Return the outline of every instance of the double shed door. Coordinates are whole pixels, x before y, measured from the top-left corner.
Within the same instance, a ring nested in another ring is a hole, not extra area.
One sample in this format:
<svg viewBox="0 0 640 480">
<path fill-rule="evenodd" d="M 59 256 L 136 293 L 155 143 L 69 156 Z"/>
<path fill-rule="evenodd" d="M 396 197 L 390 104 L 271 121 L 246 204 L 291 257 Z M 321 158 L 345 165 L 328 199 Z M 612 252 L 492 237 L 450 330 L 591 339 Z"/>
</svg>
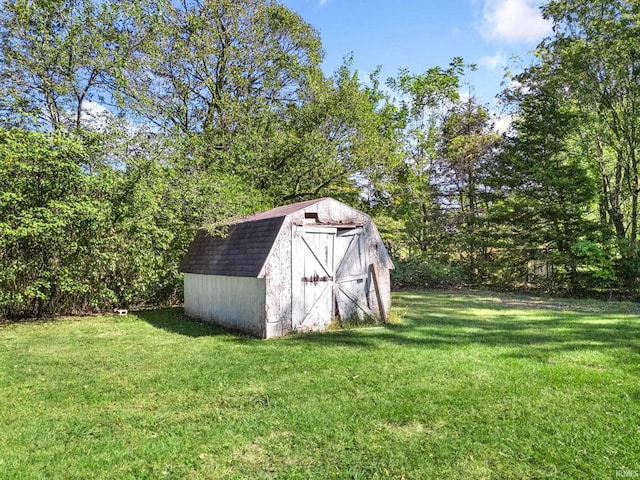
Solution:
<svg viewBox="0 0 640 480">
<path fill-rule="evenodd" d="M 342 319 L 358 318 L 362 319 L 366 316 L 373 316 L 368 301 L 369 281 L 365 239 L 362 228 L 340 229 L 325 227 L 296 227 L 293 234 L 292 267 L 292 326 L 294 330 L 321 330 L 327 327 L 336 316 Z"/>
</svg>

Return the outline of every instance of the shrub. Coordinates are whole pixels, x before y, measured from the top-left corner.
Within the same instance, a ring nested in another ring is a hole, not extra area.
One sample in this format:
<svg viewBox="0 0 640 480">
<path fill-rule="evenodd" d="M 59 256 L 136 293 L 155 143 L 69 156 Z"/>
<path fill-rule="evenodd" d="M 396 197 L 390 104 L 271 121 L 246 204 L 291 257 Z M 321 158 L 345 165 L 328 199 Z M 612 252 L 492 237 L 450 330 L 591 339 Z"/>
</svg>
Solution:
<svg viewBox="0 0 640 480">
<path fill-rule="evenodd" d="M 457 286 L 464 284 L 462 272 L 456 267 L 445 264 L 432 260 L 411 257 L 406 259 L 398 259 L 394 260 L 395 268 L 391 274 L 392 288 L 406 288 L 410 287 L 425 288 L 443 288 Z"/>
</svg>

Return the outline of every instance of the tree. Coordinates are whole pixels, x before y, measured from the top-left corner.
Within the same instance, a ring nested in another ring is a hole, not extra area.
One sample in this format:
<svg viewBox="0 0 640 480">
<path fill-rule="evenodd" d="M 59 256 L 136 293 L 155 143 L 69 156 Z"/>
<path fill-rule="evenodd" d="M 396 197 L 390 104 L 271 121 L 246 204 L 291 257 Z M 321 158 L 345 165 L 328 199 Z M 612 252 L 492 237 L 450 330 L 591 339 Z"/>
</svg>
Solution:
<svg viewBox="0 0 640 480">
<path fill-rule="evenodd" d="M 264 165 L 261 175 L 254 176 L 252 184 L 280 201 L 298 200 L 331 194 L 344 200 L 358 202 L 365 188 L 373 195 L 385 181 L 398 162 L 396 137 L 392 118 L 387 115 L 388 99 L 379 91 L 376 73 L 370 75 L 371 87 L 365 87 L 361 82 L 357 72 L 352 72 L 349 58 L 331 79 L 327 79 L 320 75 L 314 76 L 302 92 L 303 102 L 288 106 L 284 123 L 271 122 L 267 130 L 268 144 L 260 150 L 255 143 L 246 151 L 236 156 L 247 169 L 248 178 L 258 165 Z"/>
<path fill-rule="evenodd" d="M 470 96 L 467 101 L 454 104 L 445 116 L 442 126 L 442 139 L 439 148 L 439 154 L 444 167 L 443 172 L 446 179 L 442 192 L 451 211 L 453 225 L 451 231 L 454 246 L 459 255 L 457 262 L 464 270 L 469 278 L 477 282 L 487 275 L 483 271 L 489 258 L 491 229 L 486 218 L 494 196 L 487 182 L 487 174 L 499 147 L 499 135 L 493 131 L 488 111 L 484 106 L 477 105 Z"/>
<path fill-rule="evenodd" d="M 530 102 L 530 112 L 545 112 L 540 119 L 522 111 L 522 126 L 530 132 L 536 128 L 541 133 L 546 132 L 555 144 L 549 158 L 564 159 L 563 165 L 574 165 L 570 172 L 561 169 L 543 179 L 550 187 L 564 175 L 571 174 L 576 187 L 573 196 L 577 207 L 581 201 L 582 205 L 572 216 L 579 215 L 583 222 L 598 218 L 604 227 L 597 241 L 600 247 L 614 255 L 618 251 L 617 274 L 627 290 L 635 290 L 640 272 L 638 245 L 638 206 L 639 184 L 638 157 L 640 117 L 640 85 L 637 80 L 640 69 L 640 24 L 640 8 L 636 2 L 588 0 L 553 0 L 543 8 L 544 16 L 553 22 L 554 34 L 539 45 L 537 63 L 515 78 L 530 93 L 528 97 L 539 96 L 535 103 Z M 598 185 L 597 202 L 592 203 L 587 184 L 596 178 Z M 570 246 L 564 241 L 556 245 L 563 256 L 569 255 Z M 561 124 L 562 139 L 547 127 L 557 123 Z M 542 160 L 534 145 L 528 145 L 535 159 Z M 615 249 L 609 250 L 609 231 L 615 239 Z M 578 239 L 580 235 L 571 234 L 572 242 Z M 565 192 L 570 193 L 571 185 L 566 185 Z M 548 123 L 534 125 L 541 120 Z M 559 168 L 557 163 L 551 167 Z"/>
<path fill-rule="evenodd" d="M 213 149 L 220 150 L 226 148 L 228 135 L 243 131 L 259 112 L 279 113 L 288 105 L 299 101 L 299 92 L 309 74 L 318 70 L 321 57 L 321 45 L 317 32 L 296 14 L 285 7 L 266 0 L 199 0 L 192 2 L 164 3 L 160 19 L 155 25 L 137 60 L 128 68 L 122 90 L 124 97 L 134 102 L 134 107 L 140 114 L 166 131 L 184 134 L 205 134 Z"/>
<path fill-rule="evenodd" d="M 123 102 L 127 68 L 139 60 L 155 40 L 162 4 L 54 0 L 8 3 L 0 16 L 2 51 L 0 73 L 3 77 L 5 122 L 50 134 L 13 130 L 3 133 L 6 143 L 2 152 L 7 162 L 0 166 L 5 201 L 0 231 L 3 257 L 6 261 L 0 315 L 37 315 L 108 308 L 112 306 L 162 302 L 176 297 L 180 291 L 179 261 L 198 226 L 254 210 L 262 197 L 231 172 L 197 167 L 195 145 L 187 135 L 170 137 L 147 125 Z M 101 113 L 99 118 L 90 119 L 91 108 Z M 32 180 L 35 171 L 41 181 Z M 19 180 L 9 183 L 13 175 Z"/>
<path fill-rule="evenodd" d="M 412 74 L 404 69 L 400 70 L 397 78 L 389 78 L 386 85 L 400 96 L 400 110 L 398 115 L 404 124 L 403 141 L 404 164 L 399 168 L 397 187 L 391 193 L 395 216 L 403 219 L 407 235 L 409 254 L 413 251 L 435 258 L 441 256 L 446 259 L 447 246 L 448 208 L 441 195 L 441 188 L 444 181 L 443 168 L 438 152 L 441 141 L 442 126 L 448 110 L 459 100 L 460 76 L 464 70 L 462 58 L 454 58 L 447 69 L 434 67 L 421 74 Z"/>
<path fill-rule="evenodd" d="M 491 167 L 492 176 L 490 182 L 497 197 L 491 212 L 491 219 L 503 226 L 502 235 L 495 244 L 503 252 L 502 259 L 507 266 L 505 275 L 515 282 L 525 282 L 532 262 L 542 265 L 554 287 L 566 290 L 579 290 L 578 271 L 581 262 L 576 248 L 581 242 L 594 240 L 597 224 L 588 216 L 597 196 L 597 184 L 575 138 L 581 126 L 578 113 L 571 103 L 565 101 L 565 89 L 560 77 L 552 75 L 548 64 L 530 68 L 517 77 L 518 82 L 508 94 L 508 101 L 517 106 L 512 135 L 508 137 L 503 151 Z"/>
<path fill-rule="evenodd" d="M 638 245 L 638 197 L 640 190 L 638 165 L 640 114 L 640 85 L 637 80 L 640 69 L 640 6 L 635 2 L 619 0 L 611 1 L 581 0 L 572 2 L 558 0 L 550 2 L 543 10 L 544 16 L 554 22 L 554 34 L 539 46 L 540 64 L 548 68 L 548 75 L 535 81 L 557 83 L 563 108 L 570 108 L 578 118 L 579 128 L 573 132 L 566 146 L 580 152 L 581 158 L 588 163 L 600 186 L 597 212 L 602 223 L 608 225 L 615 236 L 619 252 L 618 275 L 628 289 L 636 289 L 640 268 Z"/>
<path fill-rule="evenodd" d="M 460 90 L 466 69 L 474 69 L 474 65 L 466 66 L 461 58 L 454 58 L 448 68 L 435 67 L 418 76 L 401 69 L 397 79 L 390 79 L 387 85 L 400 95 L 401 103 L 400 117 L 404 122 L 403 137 L 404 163 L 399 170 L 399 180 L 392 194 L 392 210 L 396 219 L 403 219 L 409 255 L 417 254 L 425 259 L 461 266 L 470 278 L 480 276 L 478 260 L 487 256 L 488 250 L 485 217 L 489 202 L 488 188 L 484 181 L 486 166 L 495 152 L 498 136 L 493 130 L 487 109 L 475 103 L 472 97 L 461 101 Z"/>
<path fill-rule="evenodd" d="M 113 80 L 120 75 L 121 67 L 127 61 L 117 27 L 133 5 L 123 6 L 117 2 L 95 2 L 91 0 L 19 0 L 15 1 L 4 1 L 0 15 L 0 81 L 2 97 L 0 104 L 6 124 L 57 130 L 81 129 L 83 120 L 91 115 L 91 106 L 112 101 Z"/>
<path fill-rule="evenodd" d="M 0 315 L 42 315 L 171 301 L 181 294 L 179 263 L 197 228 L 292 200 L 329 194 L 359 202 L 364 185 L 378 187 L 395 163 L 395 140 L 384 97 L 377 87 L 365 87 L 347 65 L 329 80 L 319 70 L 322 52 L 318 33 L 294 12 L 270 0 L 204 0 L 196 2 L 87 0 L 23 0 L 5 3 L 0 15 L 1 52 L 0 61 L 2 124 L 15 128 L 0 131 L 0 178 L 3 188 L 0 199 Z"/>
</svg>

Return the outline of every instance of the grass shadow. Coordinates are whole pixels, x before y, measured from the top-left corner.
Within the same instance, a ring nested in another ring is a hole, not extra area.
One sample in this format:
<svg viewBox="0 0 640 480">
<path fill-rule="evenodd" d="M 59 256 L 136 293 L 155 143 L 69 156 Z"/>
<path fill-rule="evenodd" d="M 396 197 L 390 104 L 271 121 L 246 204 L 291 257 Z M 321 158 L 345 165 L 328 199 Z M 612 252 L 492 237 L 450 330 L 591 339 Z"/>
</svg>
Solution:
<svg viewBox="0 0 640 480">
<path fill-rule="evenodd" d="M 181 307 L 153 310 L 148 310 L 133 312 L 137 318 L 139 318 L 155 328 L 171 333 L 194 338 L 202 337 L 225 336 L 230 336 L 234 333 L 214 323 L 206 322 L 192 318 L 186 315 Z"/>
<path fill-rule="evenodd" d="M 394 300 L 396 310 L 402 312 L 403 323 L 361 328 L 292 334 L 276 341 L 284 343 L 368 349 L 382 348 L 386 345 L 402 347 L 450 348 L 459 346 L 482 345 L 507 348 L 499 355 L 510 358 L 530 358 L 543 363 L 556 353 L 585 349 L 604 351 L 616 348 L 630 367 L 640 365 L 640 314 L 640 306 L 633 304 L 622 304 L 599 302 L 572 302 L 524 297 L 491 295 L 486 293 L 461 295 L 421 293 L 400 293 Z M 271 342 L 264 342 L 218 325 L 191 318 L 185 315 L 182 308 L 135 312 L 137 316 L 154 327 L 175 334 L 191 337 L 225 337 L 228 341 L 263 346 Z"/>
<path fill-rule="evenodd" d="M 420 292 L 396 295 L 394 308 L 402 312 L 403 324 L 386 324 L 381 328 L 368 331 L 342 331 L 303 335 L 291 337 L 294 341 L 303 341 L 326 346 L 347 345 L 372 348 L 386 344 L 407 347 L 449 348 L 454 346 L 483 345 L 509 348 L 507 356 L 545 361 L 554 353 L 584 349 L 605 351 L 611 349 L 626 351 L 625 358 L 632 365 L 639 365 L 640 359 L 640 306 L 633 304 L 557 300 L 515 296 L 500 296 L 488 294 L 468 294 L 464 295 L 432 294 Z"/>
<path fill-rule="evenodd" d="M 376 341 L 372 340 L 370 336 L 363 335 L 364 328 L 356 328 L 352 329 L 345 329 L 325 331 L 315 331 L 299 333 L 294 332 L 283 337 L 283 341 L 290 341 L 294 343 L 307 342 L 305 343 L 333 346 L 353 347 L 362 348 L 373 348 L 377 346 Z M 384 326 L 374 327 L 380 330 L 384 330 Z M 370 326 L 365 330 L 374 330 Z"/>
</svg>

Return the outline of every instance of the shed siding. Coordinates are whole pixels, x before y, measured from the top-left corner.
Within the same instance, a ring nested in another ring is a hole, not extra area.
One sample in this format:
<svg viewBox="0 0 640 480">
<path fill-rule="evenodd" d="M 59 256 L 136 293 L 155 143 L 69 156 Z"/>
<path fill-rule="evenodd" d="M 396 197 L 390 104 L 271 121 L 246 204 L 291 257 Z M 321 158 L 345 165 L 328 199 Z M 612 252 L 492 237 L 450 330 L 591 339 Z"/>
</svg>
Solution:
<svg viewBox="0 0 640 480">
<path fill-rule="evenodd" d="M 215 275 L 208 275 L 185 273 L 184 284 L 185 297 L 184 302 L 185 313 L 189 316 L 216 323 L 260 337 L 265 337 L 265 309 L 266 291 L 264 278 L 235 277 Z"/>
<path fill-rule="evenodd" d="M 291 221 L 286 218 L 265 266 L 266 288 L 266 294 L 269 301 L 266 306 L 266 338 L 281 336 L 291 331 L 291 310 L 292 306 L 291 295 L 291 264 L 292 260 L 291 241 Z"/>
<path fill-rule="evenodd" d="M 381 305 L 387 319 L 389 317 L 391 306 L 391 290 L 390 271 L 393 267 L 392 262 L 387 253 L 378 231 L 372 221 L 365 229 L 368 241 L 369 255 L 370 263 L 374 264 L 383 305 Z M 369 299 L 373 310 L 377 315 L 381 310 L 377 300 L 373 278 L 369 285 Z"/>
</svg>

